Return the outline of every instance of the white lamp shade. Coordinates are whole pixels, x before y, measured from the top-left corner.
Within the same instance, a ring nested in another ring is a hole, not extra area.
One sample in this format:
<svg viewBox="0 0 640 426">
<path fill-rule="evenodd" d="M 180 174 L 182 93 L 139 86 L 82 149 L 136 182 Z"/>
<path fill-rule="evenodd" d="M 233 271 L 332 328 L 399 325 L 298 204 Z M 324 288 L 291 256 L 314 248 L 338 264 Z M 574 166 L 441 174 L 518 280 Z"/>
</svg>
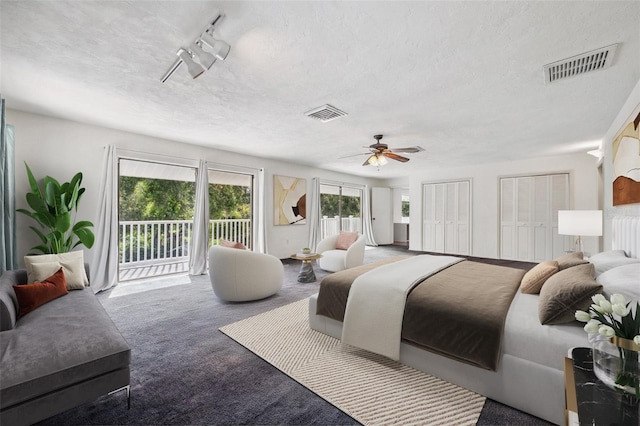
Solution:
<svg viewBox="0 0 640 426">
<path fill-rule="evenodd" d="M 601 236 L 603 232 L 603 216 L 601 210 L 558 210 L 558 234 L 563 235 L 588 236 Z"/>
</svg>

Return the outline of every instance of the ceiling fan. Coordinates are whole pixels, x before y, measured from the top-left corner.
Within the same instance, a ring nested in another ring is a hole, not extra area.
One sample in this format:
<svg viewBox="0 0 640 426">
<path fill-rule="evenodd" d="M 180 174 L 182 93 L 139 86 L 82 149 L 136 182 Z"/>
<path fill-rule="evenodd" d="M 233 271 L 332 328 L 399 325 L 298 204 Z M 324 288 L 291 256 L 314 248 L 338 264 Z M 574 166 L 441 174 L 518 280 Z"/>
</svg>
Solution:
<svg viewBox="0 0 640 426">
<path fill-rule="evenodd" d="M 409 158 L 396 154 L 399 153 L 415 153 L 423 151 L 425 150 L 418 146 L 413 147 L 397 148 L 393 150 L 389 149 L 387 144 L 381 143 L 382 135 L 373 135 L 376 142 L 368 147 L 370 151 L 369 153 L 365 153 L 364 155 L 369 155 L 368 159 L 361 165 L 365 166 L 369 165 L 378 166 L 387 164 L 387 158 L 389 158 L 404 163 L 409 161 Z"/>
</svg>

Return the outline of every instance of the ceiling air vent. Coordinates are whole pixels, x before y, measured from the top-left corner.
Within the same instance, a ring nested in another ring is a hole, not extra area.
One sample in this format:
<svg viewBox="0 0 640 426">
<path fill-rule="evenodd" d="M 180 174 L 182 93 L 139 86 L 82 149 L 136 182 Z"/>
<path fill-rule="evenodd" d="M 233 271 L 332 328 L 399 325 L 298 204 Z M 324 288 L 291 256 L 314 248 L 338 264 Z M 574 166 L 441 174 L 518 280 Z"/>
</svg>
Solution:
<svg viewBox="0 0 640 426">
<path fill-rule="evenodd" d="M 612 63 L 618 44 L 614 44 L 562 60 L 544 66 L 545 83 L 548 83 L 589 72 L 608 68 Z"/>
<path fill-rule="evenodd" d="M 341 117 L 347 116 L 347 113 L 327 104 L 322 106 L 306 112 L 305 114 L 307 116 L 325 123 Z"/>
</svg>

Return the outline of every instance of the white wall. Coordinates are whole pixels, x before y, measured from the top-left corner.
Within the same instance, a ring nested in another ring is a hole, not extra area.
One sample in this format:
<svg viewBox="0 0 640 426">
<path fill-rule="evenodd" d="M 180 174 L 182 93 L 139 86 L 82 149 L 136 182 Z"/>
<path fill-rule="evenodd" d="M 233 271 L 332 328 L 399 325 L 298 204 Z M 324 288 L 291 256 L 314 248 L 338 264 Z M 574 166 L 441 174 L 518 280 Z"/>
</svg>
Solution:
<svg viewBox="0 0 640 426">
<path fill-rule="evenodd" d="M 308 244 L 309 225 L 273 226 L 273 174 L 307 178 L 307 192 L 311 189 L 311 178 L 316 177 L 340 182 L 381 186 L 381 181 L 352 176 L 278 161 L 238 154 L 85 124 L 15 110 L 6 109 L 6 122 L 15 126 L 16 198 L 17 208 L 27 208 L 24 196 L 29 190 L 24 164 L 27 162 L 38 179 L 48 175 L 65 182 L 80 170 L 84 176 L 83 184 L 87 190 L 81 202 L 78 217 L 84 220 L 96 221 L 102 164 L 105 146 L 112 144 L 118 148 L 181 158 L 206 160 L 218 163 L 265 169 L 267 232 L 268 252 L 278 257 L 285 258 Z M 33 221 L 20 213 L 17 217 L 18 255 L 22 266 L 22 257 L 39 241 L 29 227 Z M 90 259 L 92 250 L 85 250 L 85 259 Z"/>
<path fill-rule="evenodd" d="M 617 215 L 640 216 L 640 204 L 636 204 L 614 207 L 612 203 L 613 166 L 612 163 L 612 141 L 630 116 L 633 111 L 640 103 L 640 79 L 617 115 L 603 139 L 602 146 L 604 153 L 603 166 L 604 206 L 604 214 L 605 218 L 604 227 L 604 250 L 610 250 L 612 246 L 611 219 L 613 215 Z"/>
<path fill-rule="evenodd" d="M 586 154 L 539 158 L 474 166 L 452 169 L 433 169 L 412 175 L 410 179 L 410 195 L 411 199 L 410 210 L 410 250 L 422 250 L 422 213 L 423 203 L 422 184 L 426 182 L 435 182 L 465 179 L 470 179 L 472 187 L 472 243 L 471 252 L 472 256 L 495 258 L 499 258 L 499 178 L 507 176 L 519 176 L 551 173 L 570 172 L 570 186 L 572 190 L 571 209 L 598 209 L 598 184 L 596 159 Z M 598 237 L 583 237 L 585 251 L 594 253 L 598 251 Z"/>
</svg>

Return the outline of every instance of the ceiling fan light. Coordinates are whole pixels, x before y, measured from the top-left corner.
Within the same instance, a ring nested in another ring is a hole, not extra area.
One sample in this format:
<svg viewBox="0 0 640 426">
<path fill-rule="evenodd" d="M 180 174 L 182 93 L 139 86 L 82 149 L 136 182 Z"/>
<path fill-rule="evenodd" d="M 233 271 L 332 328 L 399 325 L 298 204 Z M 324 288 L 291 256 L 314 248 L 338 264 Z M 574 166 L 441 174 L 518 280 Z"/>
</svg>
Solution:
<svg viewBox="0 0 640 426">
<path fill-rule="evenodd" d="M 371 155 L 367 161 L 370 165 L 375 166 L 379 166 L 380 164 L 379 157 L 376 155 Z"/>
<path fill-rule="evenodd" d="M 187 66 L 189 74 L 191 75 L 194 80 L 196 78 L 205 72 L 205 68 L 204 68 L 199 64 L 193 60 L 191 54 L 184 49 L 180 49 L 177 54 Z"/>
<path fill-rule="evenodd" d="M 204 32 L 201 36 L 201 40 L 206 44 L 212 48 L 212 54 L 218 59 L 224 61 L 228 55 L 230 51 L 230 45 L 223 41 L 213 38 L 208 32 Z"/>
<path fill-rule="evenodd" d="M 378 157 L 378 161 L 379 165 L 386 165 L 388 162 L 387 158 L 385 156 L 381 155 L 379 156 Z"/>
<path fill-rule="evenodd" d="M 208 70 L 216 61 L 216 57 L 210 53 L 203 50 L 201 46 L 194 42 L 190 47 L 190 50 L 196 55 L 198 60 L 202 66 Z"/>
</svg>

